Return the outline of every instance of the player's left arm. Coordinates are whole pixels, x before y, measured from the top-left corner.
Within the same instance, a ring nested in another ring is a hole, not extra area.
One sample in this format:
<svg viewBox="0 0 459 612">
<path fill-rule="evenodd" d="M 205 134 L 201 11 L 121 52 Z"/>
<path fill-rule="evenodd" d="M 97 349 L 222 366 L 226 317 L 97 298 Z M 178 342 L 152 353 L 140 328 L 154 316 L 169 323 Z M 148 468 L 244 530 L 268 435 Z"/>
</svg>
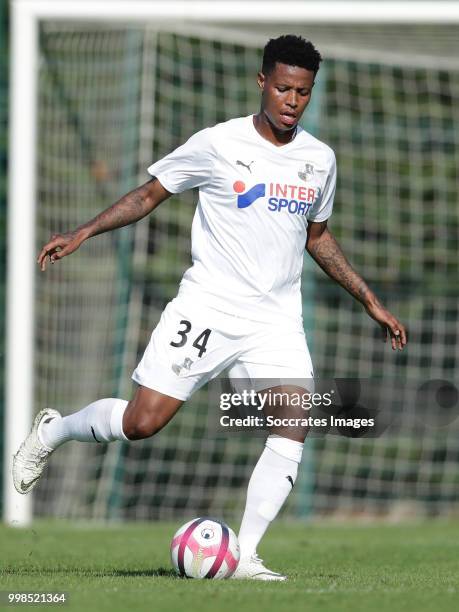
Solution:
<svg viewBox="0 0 459 612">
<path fill-rule="evenodd" d="M 382 328 L 385 342 L 389 333 L 393 350 L 402 350 L 407 342 L 407 333 L 405 327 L 384 307 L 359 274 L 351 266 L 333 235 L 327 227 L 327 222 L 310 222 L 308 224 L 308 232 L 306 244 L 306 250 L 326 273 L 337 282 L 362 304 L 369 316 L 373 318 Z"/>
</svg>

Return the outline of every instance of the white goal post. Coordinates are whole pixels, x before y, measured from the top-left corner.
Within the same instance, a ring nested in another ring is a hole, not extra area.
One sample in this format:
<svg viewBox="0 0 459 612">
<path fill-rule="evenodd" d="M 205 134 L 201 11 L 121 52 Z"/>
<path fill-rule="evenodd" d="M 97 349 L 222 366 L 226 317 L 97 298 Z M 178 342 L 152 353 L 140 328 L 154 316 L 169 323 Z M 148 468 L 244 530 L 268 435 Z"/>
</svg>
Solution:
<svg viewBox="0 0 459 612">
<path fill-rule="evenodd" d="M 224 24 L 230 22 L 275 24 L 280 21 L 330 23 L 415 23 L 446 24 L 459 23 L 459 4 L 455 2 L 378 2 L 325 2 L 284 1 L 279 11 L 279 1 L 218 1 L 86 0 L 12 0 L 11 5 L 11 54 L 10 109 L 8 231 L 7 338 L 4 485 L 4 521 L 12 525 L 22 526 L 30 524 L 32 516 L 32 497 L 16 494 L 12 484 L 11 473 L 12 455 L 28 432 L 31 423 L 33 400 L 34 318 L 34 280 L 36 273 L 35 233 L 36 201 L 38 26 L 42 20 L 109 21 L 164 23 L 181 23 L 194 22 Z"/>
</svg>

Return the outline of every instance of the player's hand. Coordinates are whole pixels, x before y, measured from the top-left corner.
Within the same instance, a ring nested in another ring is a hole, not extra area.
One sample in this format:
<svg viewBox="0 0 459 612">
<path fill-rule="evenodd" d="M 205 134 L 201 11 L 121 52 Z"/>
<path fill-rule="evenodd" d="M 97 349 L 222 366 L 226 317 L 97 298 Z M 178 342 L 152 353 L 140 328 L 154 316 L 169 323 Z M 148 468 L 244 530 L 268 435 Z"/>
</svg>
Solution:
<svg viewBox="0 0 459 612">
<path fill-rule="evenodd" d="M 77 250 L 84 240 L 84 237 L 77 231 L 53 235 L 49 241 L 43 247 L 38 256 L 37 262 L 39 265 L 42 272 L 46 269 L 46 264 L 48 259 L 52 264 Z"/>
<path fill-rule="evenodd" d="M 392 348 L 394 350 L 402 350 L 407 343 L 407 332 L 404 326 L 386 309 L 378 302 L 364 305 L 368 315 L 372 318 L 381 326 L 384 342 L 387 342 L 388 337 L 390 337 Z"/>
</svg>

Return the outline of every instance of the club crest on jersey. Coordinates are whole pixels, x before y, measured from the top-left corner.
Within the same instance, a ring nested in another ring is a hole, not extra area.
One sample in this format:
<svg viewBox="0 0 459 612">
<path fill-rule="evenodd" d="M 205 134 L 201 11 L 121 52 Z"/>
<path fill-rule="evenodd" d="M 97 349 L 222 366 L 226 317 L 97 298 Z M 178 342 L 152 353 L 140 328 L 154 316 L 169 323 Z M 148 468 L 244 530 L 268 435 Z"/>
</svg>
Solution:
<svg viewBox="0 0 459 612">
<path fill-rule="evenodd" d="M 314 174 L 314 167 L 312 163 L 306 162 L 303 169 L 298 170 L 298 177 L 302 180 L 306 182 L 310 181 L 313 178 Z"/>
<path fill-rule="evenodd" d="M 172 364 L 172 369 L 176 375 L 180 375 L 182 370 L 187 370 L 188 372 L 193 364 L 193 361 L 189 358 L 187 356 L 182 364 L 175 364 L 177 363 Z"/>
</svg>

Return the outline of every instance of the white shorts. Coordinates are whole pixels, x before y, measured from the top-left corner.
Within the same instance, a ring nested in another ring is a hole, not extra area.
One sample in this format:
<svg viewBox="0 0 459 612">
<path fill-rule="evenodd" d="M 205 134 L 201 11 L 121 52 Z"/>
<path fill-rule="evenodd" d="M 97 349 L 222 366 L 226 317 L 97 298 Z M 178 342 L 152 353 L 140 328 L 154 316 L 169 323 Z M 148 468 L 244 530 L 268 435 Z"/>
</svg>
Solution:
<svg viewBox="0 0 459 612">
<path fill-rule="evenodd" d="M 143 355 L 131 378 L 138 384 L 178 399 L 185 401 L 197 390 L 224 370 L 229 368 L 228 375 L 230 379 L 247 379 L 252 381 L 256 392 L 267 387 L 266 380 L 270 379 L 279 384 L 290 382 L 294 379 L 300 387 L 309 388 L 314 373 L 303 329 L 291 322 L 263 323 L 245 319 L 194 303 L 189 298 L 177 297 L 167 305 Z"/>
</svg>

